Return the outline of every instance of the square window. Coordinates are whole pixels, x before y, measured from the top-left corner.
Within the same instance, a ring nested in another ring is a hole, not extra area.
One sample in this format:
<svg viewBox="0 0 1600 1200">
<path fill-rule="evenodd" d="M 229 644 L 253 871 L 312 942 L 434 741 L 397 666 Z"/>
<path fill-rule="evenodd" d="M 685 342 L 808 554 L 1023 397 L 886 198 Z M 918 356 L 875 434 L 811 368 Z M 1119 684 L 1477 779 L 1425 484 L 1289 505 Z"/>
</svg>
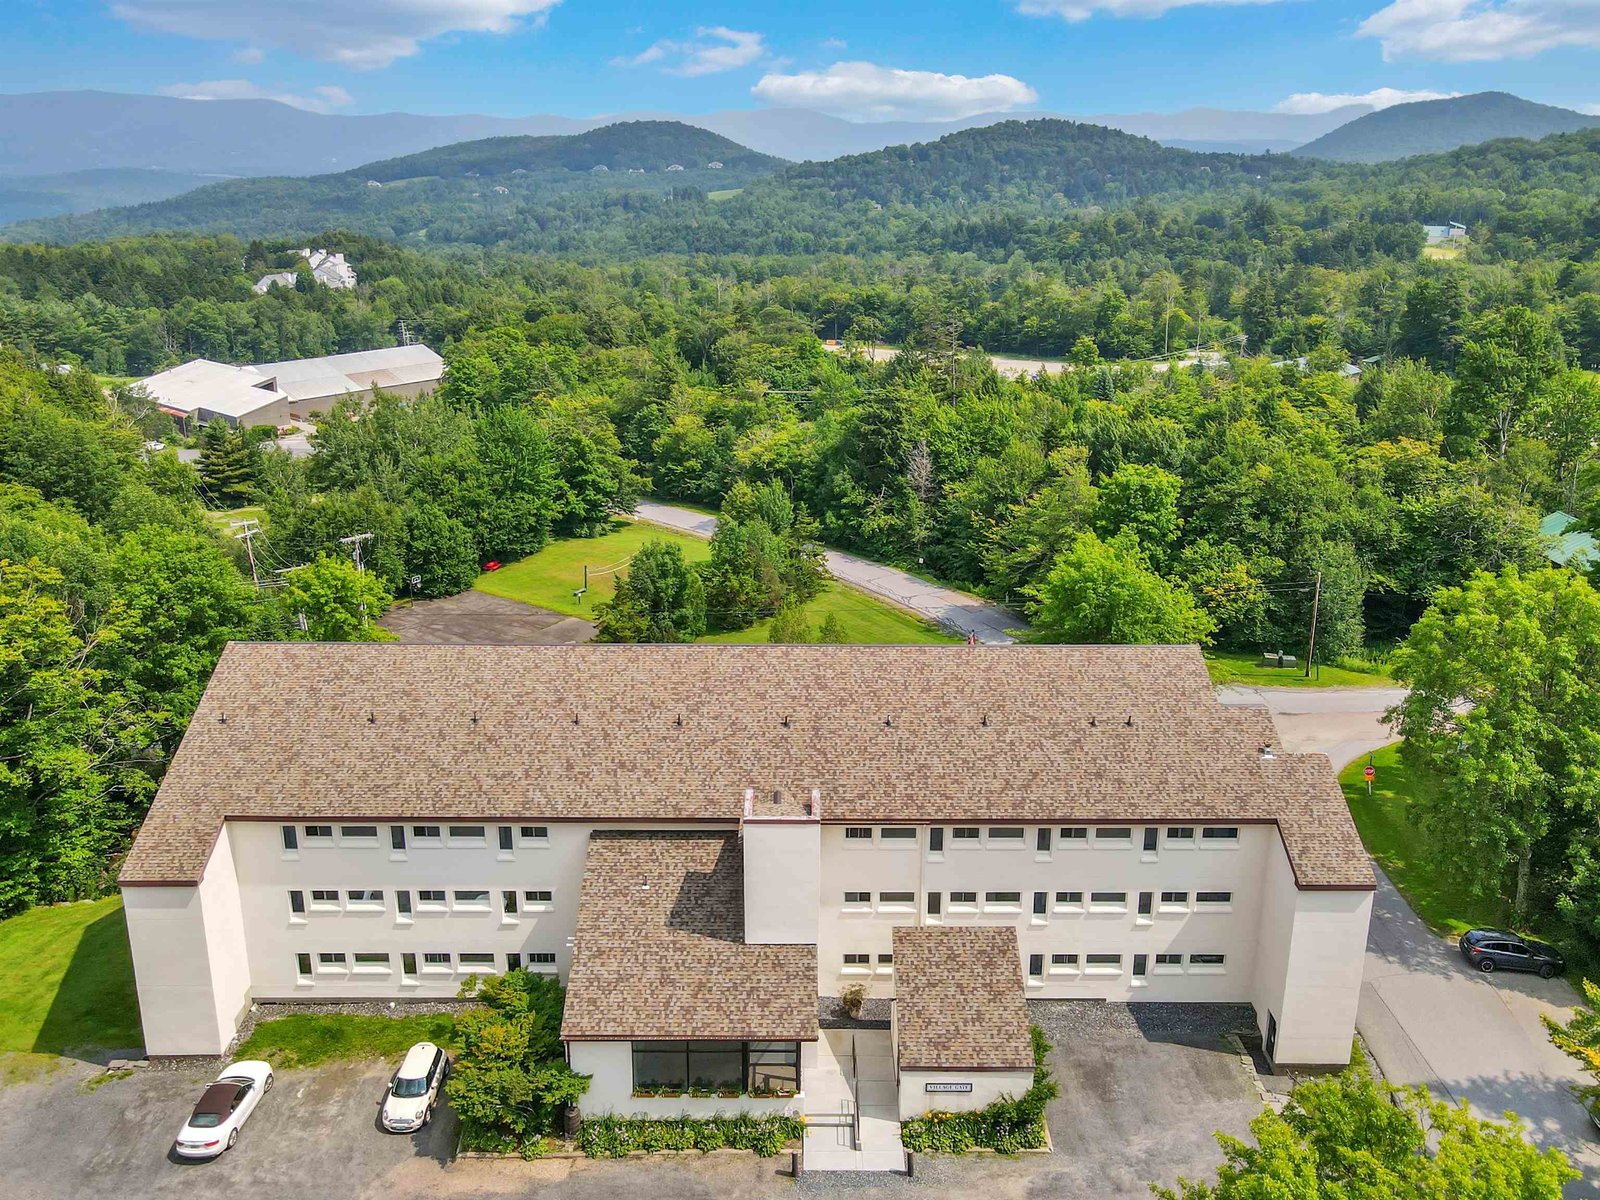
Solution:
<svg viewBox="0 0 1600 1200">
<path fill-rule="evenodd" d="M 306 825 L 303 830 L 305 838 L 309 841 L 316 840 L 327 840 L 333 837 L 333 829 L 331 825 Z"/>
<path fill-rule="evenodd" d="M 339 902 L 339 894 L 337 890 L 331 889 L 313 889 L 311 893 L 312 902 L 316 904 L 337 906 Z"/>
<path fill-rule="evenodd" d="M 893 953 L 880 953 L 877 957 L 878 964 L 881 966 L 893 965 Z"/>
<path fill-rule="evenodd" d="M 537 841 L 548 840 L 549 830 L 547 826 L 521 826 L 520 831 L 520 837 L 524 840 Z"/>
<path fill-rule="evenodd" d="M 524 891 L 524 903 L 531 905 L 537 904 L 546 905 L 553 902 L 553 892 L 549 890 L 543 890 L 530 890 Z"/>
<path fill-rule="evenodd" d="M 428 966 L 442 966 L 447 968 L 451 965 L 452 957 L 448 952 L 425 952 L 423 956 L 424 964 Z"/>
<path fill-rule="evenodd" d="M 952 828 L 952 839 L 958 842 L 974 842 L 980 840 L 981 835 L 979 827 L 959 827 Z"/>
<path fill-rule="evenodd" d="M 866 891 L 846 891 L 844 894 L 844 903 L 848 905 L 859 905 L 871 903 L 871 893 Z"/>
<path fill-rule="evenodd" d="M 1166 829 L 1166 837 L 1168 841 L 1193 841 L 1195 837 L 1195 828 L 1191 826 L 1173 826 Z"/>
<path fill-rule="evenodd" d="M 332 967 L 343 967 L 346 963 L 346 955 L 342 952 L 319 952 L 318 961 L 320 965 Z"/>
<path fill-rule="evenodd" d="M 1079 956 L 1075 953 L 1052 953 L 1051 958 L 1051 966 L 1056 967 L 1074 967 L 1078 965 Z"/>
<path fill-rule="evenodd" d="M 1157 953 L 1155 956 L 1155 964 L 1158 966 L 1182 966 L 1183 955 L 1176 953 Z"/>
<path fill-rule="evenodd" d="M 873 831 L 871 827 L 864 827 L 854 826 L 845 828 L 844 835 L 846 841 L 872 841 Z"/>
<path fill-rule="evenodd" d="M 441 836 L 441 827 L 437 825 L 413 825 L 412 830 L 412 836 L 419 840 L 439 840 Z"/>
<path fill-rule="evenodd" d="M 441 905 L 445 903 L 445 892 L 441 889 L 418 889 L 418 903 Z"/>
<path fill-rule="evenodd" d="M 1163 891 L 1161 894 L 1161 903 L 1164 905 L 1186 905 L 1188 902 L 1188 892 L 1184 891 Z"/>
<path fill-rule="evenodd" d="M 870 964 L 870 955 L 865 953 L 846 952 L 843 956 L 843 961 L 845 966 L 865 966 Z"/>
<path fill-rule="evenodd" d="M 1087 827 L 1077 826 L 1075 827 L 1064 827 L 1059 830 L 1059 837 L 1064 842 L 1082 842 L 1087 840 L 1088 834 Z"/>
<path fill-rule="evenodd" d="M 977 893 L 972 891 L 952 891 L 950 894 L 950 900 L 952 904 L 972 904 L 976 903 L 977 897 Z"/>
<path fill-rule="evenodd" d="M 1077 905 L 1083 903 L 1083 891 L 1061 891 L 1055 893 L 1055 903 L 1061 905 Z"/>
<path fill-rule="evenodd" d="M 529 964 L 544 965 L 555 965 L 556 961 L 556 956 L 555 952 L 532 952 L 527 955 L 527 960 Z"/>
<path fill-rule="evenodd" d="M 347 900 L 352 905 L 382 905 L 384 896 L 383 891 L 375 889 L 352 889 L 347 892 Z"/>
</svg>

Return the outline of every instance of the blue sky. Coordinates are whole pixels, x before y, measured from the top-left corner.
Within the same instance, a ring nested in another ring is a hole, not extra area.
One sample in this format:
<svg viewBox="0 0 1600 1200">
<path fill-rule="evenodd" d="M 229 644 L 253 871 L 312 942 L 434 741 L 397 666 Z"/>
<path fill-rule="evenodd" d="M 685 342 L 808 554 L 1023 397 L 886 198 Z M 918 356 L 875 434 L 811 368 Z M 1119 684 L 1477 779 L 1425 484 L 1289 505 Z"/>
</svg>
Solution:
<svg viewBox="0 0 1600 1200">
<path fill-rule="evenodd" d="M 692 113 L 776 105 L 815 108 L 851 119 L 937 119 L 1011 108 L 1086 114 L 1210 106 L 1256 109 L 1329 107 L 1337 96 L 1444 94 L 1500 88 L 1550 103 L 1600 110 L 1600 0 L 890 0 L 838 5 L 690 0 L 654 4 L 605 0 L 7 0 L 8 92 L 81 88 L 217 97 L 263 95 L 326 111 L 381 111 L 598 114 L 647 109 Z"/>
</svg>

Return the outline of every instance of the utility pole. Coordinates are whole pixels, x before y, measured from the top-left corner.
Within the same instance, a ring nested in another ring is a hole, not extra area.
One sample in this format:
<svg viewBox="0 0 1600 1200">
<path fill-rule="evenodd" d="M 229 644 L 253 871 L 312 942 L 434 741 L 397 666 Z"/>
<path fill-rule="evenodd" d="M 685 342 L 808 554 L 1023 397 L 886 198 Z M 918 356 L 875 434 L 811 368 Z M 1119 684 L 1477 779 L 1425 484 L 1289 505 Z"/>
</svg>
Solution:
<svg viewBox="0 0 1600 1200">
<path fill-rule="evenodd" d="M 365 532 L 339 539 L 340 543 L 350 547 L 353 560 L 358 572 L 365 572 L 362 558 L 362 546 L 364 542 L 372 539 L 374 535 L 370 532 Z"/>
<path fill-rule="evenodd" d="M 1316 577 L 1307 658 L 1305 672 L 1305 677 L 1310 679 L 1315 647 L 1315 641 L 1323 577 L 1323 573 L 1319 570 Z"/>
<path fill-rule="evenodd" d="M 235 539 L 244 541 L 254 586 L 259 590 L 261 585 L 253 552 L 253 537 L 260 532 L 259 522 L 251 519 L 230 522 L 230 527 L 239 531 L 233 534 Z"/>
</svg>

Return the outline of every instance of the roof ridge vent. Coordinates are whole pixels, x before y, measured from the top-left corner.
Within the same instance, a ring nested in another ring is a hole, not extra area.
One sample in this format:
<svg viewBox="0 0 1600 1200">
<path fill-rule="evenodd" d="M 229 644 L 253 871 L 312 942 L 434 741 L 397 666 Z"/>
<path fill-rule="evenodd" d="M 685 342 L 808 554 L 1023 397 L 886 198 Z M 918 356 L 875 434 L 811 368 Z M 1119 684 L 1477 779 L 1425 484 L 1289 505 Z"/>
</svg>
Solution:
<svg viewBox="0 0 1600 1200">
<path fill-rule="evenodd" d="M 1259 749 L 1259 754 L 1262 760 L 1274 760 L 1277 756 L 1272 743 L 1268 742 L 1262 744 Z"/>
</svg>

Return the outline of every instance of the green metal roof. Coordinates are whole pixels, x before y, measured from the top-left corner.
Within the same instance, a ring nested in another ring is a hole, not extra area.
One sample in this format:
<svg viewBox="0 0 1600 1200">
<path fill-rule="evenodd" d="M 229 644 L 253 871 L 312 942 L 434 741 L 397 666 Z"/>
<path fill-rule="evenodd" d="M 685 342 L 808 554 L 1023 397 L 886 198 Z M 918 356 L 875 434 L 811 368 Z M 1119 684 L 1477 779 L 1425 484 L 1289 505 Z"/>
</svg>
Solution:
<svg viewBox="0 0 1600 1200">
<path fill-rule="evenodd" d="M 1540 522 L 1539 533 L 1549 541 L 1544 554 L 1549 560 L 1559 565 L 1576 565 L 1581 567 L 1600 559 L 1600 551 L 1593 536 L 1581 531 L 1567 532 L 1579 520 L 1571 514 L 1559 510 L 1548 515 Z"/>
</svg>

